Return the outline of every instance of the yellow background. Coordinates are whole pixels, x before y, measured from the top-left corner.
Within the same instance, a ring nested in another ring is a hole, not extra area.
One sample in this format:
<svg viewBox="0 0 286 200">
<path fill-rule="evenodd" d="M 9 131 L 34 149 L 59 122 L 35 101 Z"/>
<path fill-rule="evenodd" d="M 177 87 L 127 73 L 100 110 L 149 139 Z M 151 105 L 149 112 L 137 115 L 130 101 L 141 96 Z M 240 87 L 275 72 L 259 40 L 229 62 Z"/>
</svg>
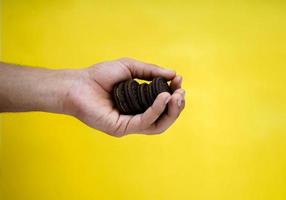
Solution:
<svg viewBox="0 0 286 200">
<path fill-rule="evenodd" d="M 269 200 L 279 200 L 286 199 L 286 103 L 285 83 L 286 73 L 286 1 L 162 1 L 139 1 L 45 0 L 3 0 L 1 6 L 2 23 L 1 32 L 2 61 L 27 65 L 55 68 L 80 68 L 102 61 L 128 56 L 174 69 L 184 77 L 183 86 L 186 90 L 186 108 L 174 125 L 163 134 L 155 136 L 131 135 L 118 139 L 87 127 L 76 119 L 68 116 L 38 112 L 15 114 L 1 114 L 1 188 L 2 200 L 74 200 L 105 199 L 128 200 L 217 200 Z"/>
</svg>

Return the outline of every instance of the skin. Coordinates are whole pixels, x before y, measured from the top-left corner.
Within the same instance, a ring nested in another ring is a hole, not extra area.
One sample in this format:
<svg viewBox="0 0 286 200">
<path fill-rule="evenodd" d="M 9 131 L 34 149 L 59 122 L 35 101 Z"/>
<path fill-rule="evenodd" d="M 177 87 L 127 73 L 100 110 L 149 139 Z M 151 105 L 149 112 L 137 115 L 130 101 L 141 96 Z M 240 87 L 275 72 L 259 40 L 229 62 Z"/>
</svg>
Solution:
<svg viewBox="0 0 286 200">
<path fill-rule="evenodd" d="M 116 137 L 120 137 L 131 133 L 152 134 L 157 134 L 162 133 L 174 123 L 184 108 L 185 104 L 185 91 L 181 88 L 182 76 L 176 75 L 175 71 L 166 69 L 152 64 L 141 62 L 137 60 L 129 58 L 120 58 L 122 59 L 99 63 L 87 68 L 79 69 L 70 69 L 56 70 L 40 68 L 18 66 L 0 62 L 0 112 L 13 112 L 40 111 L 58 113 L 74 116 L 89 126 Z M 171 81 L 170 85 L 173 92 L 172 96 L 166 92 L 160 93 L 155 100 L 152 106 L 147 109 L 144 113 L 135 115 L 120 115 L 113 103 L 111 93 L 114 84 L 121 81 L 132 78 L 138 78 L 146 80 L 150 80 L 157 76 L 162 76 L 166 79 Z M 160 115 L 168 105 L 168 112 L 161 116 Z"/>
</svg>

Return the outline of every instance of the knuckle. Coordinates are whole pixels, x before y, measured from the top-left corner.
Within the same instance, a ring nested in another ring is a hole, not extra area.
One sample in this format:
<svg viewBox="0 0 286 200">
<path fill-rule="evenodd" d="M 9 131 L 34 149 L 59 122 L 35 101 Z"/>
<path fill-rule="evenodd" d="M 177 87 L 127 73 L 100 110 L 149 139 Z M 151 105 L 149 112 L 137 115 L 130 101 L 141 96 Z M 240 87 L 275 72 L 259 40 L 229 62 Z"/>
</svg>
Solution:
<svg viewBox="0 0 286 200">
<path fill-rule="evenodd" d="M 185 90 L 181 88 L 180 88 L 176 90 L 175 91 L 174 93 L 179 95 L 183 95 L 185 92 Z"/>
<path fill-rule="evenodd" d="M 122 134 L 114 134 L 116 135 L 112 135 L 117 138 L 121 138 L 126 135 Z"/>
<path fill-rule="evenodd" d="M 122 129 L 121 126 L 119 126 L 112 129 L 106 130 L 105 131 L 106 133 L 114 137 L 115 137 L 119 138 L 124 136 L 126 134 L 125 130 Z"/>
<path fill-rule="evenodd" d="M 113 132 L 111 135 L 117 138 L 120 138 L 126 135 L 124 131 L 116 131 L 118 132 Z"/>
</svg>

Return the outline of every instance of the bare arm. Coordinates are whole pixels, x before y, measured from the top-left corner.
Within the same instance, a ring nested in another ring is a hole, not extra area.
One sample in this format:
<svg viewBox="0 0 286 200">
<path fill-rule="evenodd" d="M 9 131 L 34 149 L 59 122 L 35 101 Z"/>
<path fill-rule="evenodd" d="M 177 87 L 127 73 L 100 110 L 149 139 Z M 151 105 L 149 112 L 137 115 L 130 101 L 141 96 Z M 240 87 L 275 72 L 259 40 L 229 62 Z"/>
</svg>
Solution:
<svg viewBox="0 0 286 200">
<path fill-rule="evenodd" d="M 74 116 L 86 124 L 92 127 L 114 136 L 121 136 L 132 133 L 154 134 L 163 132 L 175 122 L 184 107 L 184 96 L 185 92 L 181 87 L 182 78 L 176 75 L 175 71 L 164 69 L 152 64 L 145 63 L 129 58 L 99 63 L 90 67 L 81 69 L 71 69 L 55 70 L 49 69 L 17 66 L 12 64 L 0 63 L 0 112 L 41 111 L 68 114 Z M 164 92 L 158 95 L 151 107 L 147 109 L 144 113 L 135 115 L 120 115 L 113 105 L 110 93 L 114 84 L 120 81 L 135 77 L 149 80 L 156 76 L 162 76 L 171 81 L 172 95 L 168 93 Z M 168 112 L 159 117 L 164 110 L 168 105 Z"/>
<path fill-rule="evenodd" d="M 16 65 L 0 62 L 0 112 L 10 112 L 33 111 L 41 111 L 63 113 L 63 101 L 69 87 L 78 79 L 83 77 L 83 70 L 55 70 L 40 68 L 18 66 Z"/>
</svg>

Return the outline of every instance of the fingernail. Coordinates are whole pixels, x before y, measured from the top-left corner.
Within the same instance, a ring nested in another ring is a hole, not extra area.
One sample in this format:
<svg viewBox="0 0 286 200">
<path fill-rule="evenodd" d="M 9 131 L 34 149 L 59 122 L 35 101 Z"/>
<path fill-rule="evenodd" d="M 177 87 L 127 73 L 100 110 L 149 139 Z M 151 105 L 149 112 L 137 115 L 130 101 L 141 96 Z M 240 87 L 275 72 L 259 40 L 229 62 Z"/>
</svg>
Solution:
<svg viewBox="0 0 286 200">
<path fill-rule="evenodd" d="M 179 99 L 178 99 L 177 103 L 178 107 L 181 107 L 182 103 L 182 98 L 181 98 Z"/>
<path fill-rule="evenodd" d="M 169 101 L 171 97 L 170 95 L 165 101 L 164 104 L 166 105 Z"/>
</svg>

